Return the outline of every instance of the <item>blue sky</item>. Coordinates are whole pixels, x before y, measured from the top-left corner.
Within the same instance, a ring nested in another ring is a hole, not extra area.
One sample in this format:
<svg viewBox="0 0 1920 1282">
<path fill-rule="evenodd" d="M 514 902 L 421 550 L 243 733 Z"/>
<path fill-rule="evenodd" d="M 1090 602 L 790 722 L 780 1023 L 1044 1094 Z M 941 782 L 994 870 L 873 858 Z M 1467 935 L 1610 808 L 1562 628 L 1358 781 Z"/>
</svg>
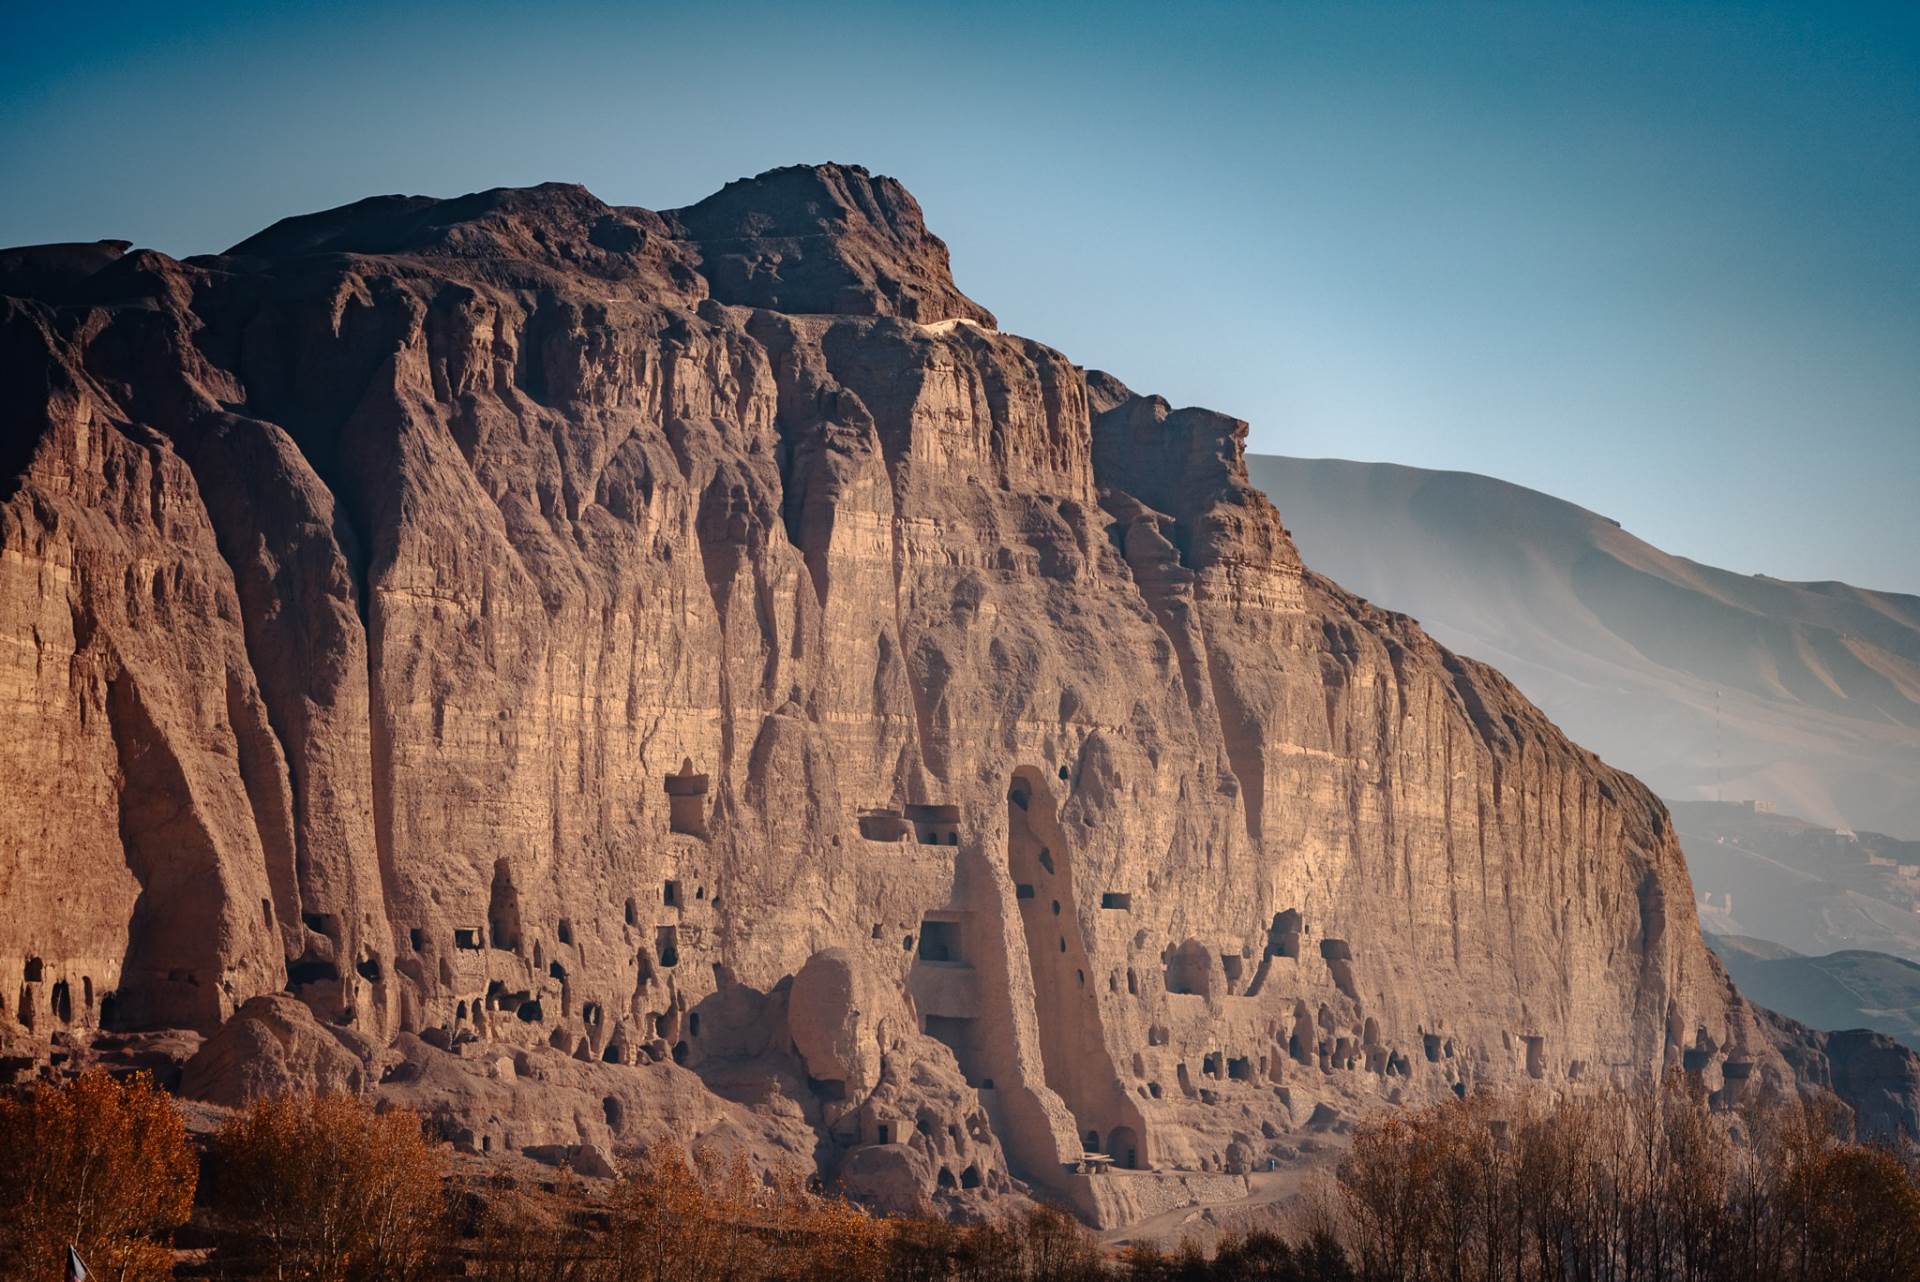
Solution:
<svg viewBox="0 0 1920 1282">
<path fill-rule="evenodd" d="M 444 194 L 553 179 L 579 181 L 612 202 L 673 207 L 774 164 L 836 159 L 903 179 L 952 249 L 959 284 L 1016 329 L 1176 402 L 1206 404 L 1251 420 L 1253 449 L 1486 471 L 1591 506 L 1665 549 L 1743 571 L 1920 592 L 1920 7 L 1910 4 L 775 5 L 53 6 L 13 3 L 0 20 L 0 244 L 118 236 L 178 254 L 220 250 L 276 218 L 386 191 Z"/>
</svg>

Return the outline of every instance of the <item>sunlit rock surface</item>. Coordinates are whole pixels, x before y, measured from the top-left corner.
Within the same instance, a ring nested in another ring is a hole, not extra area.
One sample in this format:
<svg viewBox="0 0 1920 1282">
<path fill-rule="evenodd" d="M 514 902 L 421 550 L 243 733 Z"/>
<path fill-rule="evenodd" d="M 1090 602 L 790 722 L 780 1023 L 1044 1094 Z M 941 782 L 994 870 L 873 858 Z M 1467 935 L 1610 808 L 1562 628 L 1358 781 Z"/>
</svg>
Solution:
<svg viewBox="0 0 1920 1282">
<path fill-rule="evenodd" d="M 1570 743 L 1500 677 L 1304 569 L 1274 507 L 1245 481 L 1242 422 L 1146 397 L 1015 335 L 959 292 L 911 197 L 893 181 L 832 166 L 772 171 L 680 212 L 608 207 L 577 186 L 368 201 L 276 225 L 225 254 L 181 262 L 114 243 L 0 253 L 0 1034 L 18 1072 L 87 1051 L 101 1029 L 189 1028 L 209 1037 L 182 1076 L 188 1090 L 230 1101 L 307 1076 L 422 1108 L 464 1147 L 577 1157 L 670 1136 L 815 1168 L 880 1204 L 977 1208 L 1026 1184 L 1111 1224 L 1233 1189 L 1238 1176 L 1374 1110 L 1490 1088 L 1636 1083 L 1688 1067 L 1724 1099 L 1854 1082 L 1878 1125 L 1915 1121 L 1901 1053 L 1839 1051 L 1741 1002 L 1703 943 L 1668 816 L 1644 788 Z M 1086 1150 L 1160 1176 L 1084 1174 Z"/>
</svg>

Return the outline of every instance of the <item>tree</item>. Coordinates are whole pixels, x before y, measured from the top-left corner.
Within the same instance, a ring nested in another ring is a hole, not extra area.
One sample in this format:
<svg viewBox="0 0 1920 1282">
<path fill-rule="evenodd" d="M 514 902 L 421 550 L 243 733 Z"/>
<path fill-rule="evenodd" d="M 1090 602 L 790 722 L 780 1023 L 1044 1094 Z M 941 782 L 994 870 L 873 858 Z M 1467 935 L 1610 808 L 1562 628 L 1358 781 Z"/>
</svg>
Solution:
<svg viewBox="0 0 1920 1282">
<path fill-rule="evenodd" d="M 624 1169 L 611 1197 L 610 1270 L 617 1282 L 729 1282 L 738 1275 L 739 1260 L 746 1252 L 736 1206 L 747 1198 L 744 1187 L 710 1192 L 705 1179 L 679 1147 L 660 1144 Z"/>
<path fill-rule="evenodd" d="M 171 1233 L 191 1212 L 198 1172 L 181 1117 L 170 1099 L 144 1073 L 120 1082 L 97 1068 L 59 1085 L 40 1085 L 19 1096 L 0 1099 L 0 1267 L 7 1277 L 43 1279 L 63 1276 L 68 1245 L 75 1246 L 95 1276 L 145 1282 L 172 1276 Z"/>
<path fill-rule="evenodd" d="M 550 1194 L 529 1196 L 506 1177 L 497 1177 L 483 1195 L 471 1195 L 461 1203 L 469 1209 L 467 1231 L 475 1239 L 464 1275 L 492 1282 L 600 1282 L 607 1274 L 600 1257 L 603 1244 L 583 1226 L 594 1219 L 586 1187 L 579 1178 L 564 1176 Z"/>
<path fill-rule="evenodd" d="M 1075 1282 L 1103 1277 L 1106 1273 L 1104 1256 L 1084 1227 L 1067 1212 L 1055 1206 L 1040 1204 L 1028 1212 L 1023 1222 L 1027 1275 L 1036 1282 Z"/>
<path fill-rule="evenodd" d="M 1796 1276 L 1809 1282 L 1840 1282 L 1852 1279 L 1920 1279 L 1920 1186 L 1892 1153 L 1856 1144 L 1837 1144 L 1809 1159 L 1788 1177 L 1778 1196 L 1786 1219 L 1794 1225 L 1788 1241 Z"/>
<path fill-rule="evenodd" d="M 353 1097 L 287 1097 L 260 1100 L 221 1129 L 212 1147 L 218 1161 L 213 1200 L 243 1247 L 259 1254 L 265 1277 L 313 1282 L 403 1282 L 424 1275 L 444 1235 L 443 1155 L 424 1140 L 418 1117 L 401 1110 L 378 1114 Z"/>
<path fill-rule="evenodd" d="M 1561 1099 L 1445 1104 L 1363 1125 L 1340 1175 L 1361 1276 L 1370 1280 L 1449 1282 L 1758 1282 L 1920 1279 L 1920 1183 L 1896 1153 L 1841 1140 L 1842 1112 L 1831 1102 L 1791 1102 L 1742 1111 L 1717 1110 L 1700 1086 L 1677 1076 L 1654 1089 L 1585 1093 Z M 1299 1245 L 1293 1255 L 1304 1277 L 1338 1277 L 1346 1264 L 1331 1252 L 1315 1260 Z"/>
</svg>

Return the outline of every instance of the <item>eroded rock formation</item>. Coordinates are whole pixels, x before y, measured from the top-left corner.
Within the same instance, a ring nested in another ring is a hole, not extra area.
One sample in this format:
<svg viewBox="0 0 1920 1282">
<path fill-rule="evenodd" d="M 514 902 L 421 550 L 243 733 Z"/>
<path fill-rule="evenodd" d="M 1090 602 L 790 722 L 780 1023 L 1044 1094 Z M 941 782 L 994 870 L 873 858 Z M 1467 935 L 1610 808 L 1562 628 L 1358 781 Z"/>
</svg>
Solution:
<svg viewBox="0 0 1920 1282">
<path fill-rule="evenodd" d="M 1745 1005 L 1704 947 L 1667 815 L 1645 789 L 1568 742 L 1500 677 L 1302 568 L 1277 511 L 1245 481 L 1242 422 L 1143 396 L 1012 334 L 958 291 L 913 199 L 893 181 L 834 166 L 773 171 L 678 212 L 612 208 L 574 186 L 369 201 L 279 224 L 222 255 L 179 261 L 116 243 L 0 254 L 0 997 L 0 1028 L 17 1065 L 85 1051 L 101 1029 L 189 1028 L 210 1037 L 184 1074 L 186 1088 L 224 1099 L 305 1075 L 423 1107 L 465 1145 L 596 1154 L 664 1134 L 729 1140 L 765 1160 L 801 1160 L 881 1203 L 989 1198 L 1023 1180 L 1113 1223 L 1292 1151 L 1287 1138 L 1383 1107 L 1485 1088 L 1638 1081 L 1684 1068 L 1727 1096 L 1869 1080 L 1877 1119 L 1915 1121 L 1892 1060 L 1850 1073 L 1822 1043 Z M 1075 1173 L 1088 1149 L 1162 1181 Z"/>
</svg>

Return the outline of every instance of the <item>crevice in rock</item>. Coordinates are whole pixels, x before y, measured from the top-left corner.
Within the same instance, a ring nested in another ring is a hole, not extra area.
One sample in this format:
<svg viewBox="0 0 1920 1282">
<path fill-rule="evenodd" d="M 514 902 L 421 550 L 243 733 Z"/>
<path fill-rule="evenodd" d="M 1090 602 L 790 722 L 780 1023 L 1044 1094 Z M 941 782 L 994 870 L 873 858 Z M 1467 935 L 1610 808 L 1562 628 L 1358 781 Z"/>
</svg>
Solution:
<svg viewBox="0 0 1920 1282">
<path fill-rule="evenodd" d="M 1220 721 L 1222 744 L 1241 791 L 1242 808 L 1247 834 L 1256 851 L 1261 850 L 1264 816 L 1265 754 L 1258 741 L 1257 728 L 1259 723 L 1248 711 L 1238 696 L 1229 672 L 1223 671 L 1223 656 L 1214 652 L 1208 645 L 1207 668 Z"/>
<path fill-rule="evenodd" d="M 273 899 L 265 905 L 264 926 L 274 927 L 273 904 L 289 907 L 299 904 L 299 793 L 293 786 L 291 762 L 272 723 L 272 708 L 264 700 L 256 707 L 235 672 L 227 672 L 227 717 L 236 737 L 240 778 L 247 796 L 265 860 L 264 870 Z M 282 936 L 283 951 L 289 941 Z"/>
<path fill-rule="evenodd" d="M 130 870 L 142 887 L 128 926 L 128 945 L 122 969 L 119 1016 L 128 1027 L 175 1025 L 210 1031 L 219 1020 L 220 927 L 226 904 L 212 873 L 220 860 L 213 839 L 200 818 L 198 799 L 166 735 L 161 732 L 134 677 L 123 669 L 108 682 L 107 711 L 122 780 L 119 827 Z"/>
</svg>

